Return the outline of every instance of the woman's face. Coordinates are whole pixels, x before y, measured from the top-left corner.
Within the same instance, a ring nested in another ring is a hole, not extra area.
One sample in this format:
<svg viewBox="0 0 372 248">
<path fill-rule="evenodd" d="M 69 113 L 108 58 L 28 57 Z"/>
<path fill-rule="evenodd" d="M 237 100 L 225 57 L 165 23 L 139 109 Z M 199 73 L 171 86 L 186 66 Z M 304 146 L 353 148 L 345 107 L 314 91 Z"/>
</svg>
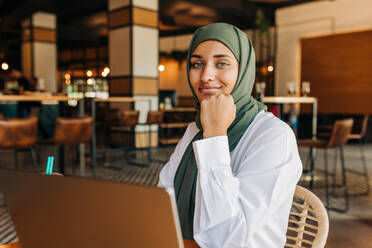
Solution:
<svg viewBox="0 0 372 248">
<path fill-rule="evenodd" d="M 214 95 L 226 94 L 229 95 L 234 88 L 238 77 L 239 64 L 235 57 L 228 47 L 227 47 L 221 42 L 212 40 L 208 40 L 201 43 L 196 47 L 191 56 L 190 61 L 189 80 L 200 102 Z"/>
</svg>

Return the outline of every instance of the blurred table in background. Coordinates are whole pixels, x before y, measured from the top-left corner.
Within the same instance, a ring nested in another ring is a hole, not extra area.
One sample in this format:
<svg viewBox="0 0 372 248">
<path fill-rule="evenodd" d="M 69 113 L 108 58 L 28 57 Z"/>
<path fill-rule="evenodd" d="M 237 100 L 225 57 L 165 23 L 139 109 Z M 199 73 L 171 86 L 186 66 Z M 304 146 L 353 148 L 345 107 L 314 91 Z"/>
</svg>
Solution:
<svg viewBox="0 0 372 248">
<path fill-rule="evenodd" d="M 191 122 L 195 121 L 195 117 L 196 111 L 194 107 L 176 107 L 169 109 L 164 110 L 164 115 L 163 122 L 160 126 L 162 137 L 159 138 L 159 143 L 163 145 L 177 144 L 182 137 L 187 126 Z"/>
<path fill-rule="evenodd" d="M 313 97 L 288 97 L 282 96 L 284 97 L 264 97 L 263 99 L 263 103 L 278 104 L 279 106 L 279 116 L 282 116 L 282 105 L 285 104 L 312 104 L 313 108 L 312 115 L 313 115 L 312 120 L 312 134 L 313 138 L 316 138 L 317 132 L 317 113 L 318 103 L 317 98 Z"/>
<path fill-rule="evenodd" d="M 118 102 L 126 102 L 131 103 L 139 101 L 143 101 L 148 102 L 150 110 L 151 108 L 151 101 L 149 98 L 141 97 L 119 97 L 97 98 L 86 98 L 70 97 L 62 95 L 53 95 L 50 93 L 32 93 L 34 94 L 20 95 L 6 95 L 0 94 L 0 102 L 19 102 L 23 101 L 30 102 L 57 102 L 79 101 L 79 116 L 82 117 L 85 115 L 84 105 L 84 101 L 90 101 L 91 109 L 90 113 L 93 119 L 93 132 L 91 144 L 91 165 L 94 169 L 96 165 L 96 134 L 95 129 L 96 111 L 95 102 L 107 102 L 111 103 Z M 84 144 L 79 145 L 80 167 L 80 175 L 83 176 L 85 175 L 85 153 Z M 65 166 L 62 163 L 61 166 Z"/>
</svg>

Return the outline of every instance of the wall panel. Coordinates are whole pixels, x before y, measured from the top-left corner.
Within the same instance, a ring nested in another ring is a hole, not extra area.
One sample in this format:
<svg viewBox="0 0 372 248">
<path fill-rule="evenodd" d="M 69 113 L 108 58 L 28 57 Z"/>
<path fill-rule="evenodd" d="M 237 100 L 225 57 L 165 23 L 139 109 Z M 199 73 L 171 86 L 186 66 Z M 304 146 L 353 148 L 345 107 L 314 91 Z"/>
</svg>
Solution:
<svg viewBox="0 0 372 248">
<path fill-rule="evenodd" d="M 334 113 L 346 114 L 365 113 L 372 114 L 372 48 L 371 44 L 372 38 L 372 30 L 368 31 L 358 32 L 303 39 L 301 41 L 301 52 L 302 56 L 301 65 L 301 81 L 310 81 L 311 85 L 311 95 L 318 97 L 319 105 L 319 113 L 329 114 Z"/>
</svg>

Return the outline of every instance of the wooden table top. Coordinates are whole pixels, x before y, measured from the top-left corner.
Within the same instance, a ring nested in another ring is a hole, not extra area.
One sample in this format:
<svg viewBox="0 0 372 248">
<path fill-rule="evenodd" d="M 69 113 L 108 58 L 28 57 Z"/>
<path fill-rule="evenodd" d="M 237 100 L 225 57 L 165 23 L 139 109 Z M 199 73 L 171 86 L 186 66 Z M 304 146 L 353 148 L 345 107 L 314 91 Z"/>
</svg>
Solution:
<svg viewBox="0 0 372 248">
<path fill-rule="evenodd" d="M 167 112 L 190 112 L 188 111 L 193 112 L 197 110 L 193 107 L 174 107 L 170 109 L 165 109 L 162 111 Z"/>
<path fill-rule="evenodd" d="M 183 242 L 184 240 L 184 248 L 200 248 L 196 243 L 196 242 L 189 240 L 185 240 L 184 238 Z M 13 243 L 0 246 L 0 248 L 22 248 L 21 244 L 19 242 L 15 242 Z"/>
<path fill-rule="evenodd" d="M 28 95 L 0 95 L 0 102 L 3 101 L 37 101 L 35 102 L 42 101 L 59 101 L 57 102 L 64 101 L 75 100 L 79 100 L 82 98 L 76 97 L 69 97 L 62 95 L 56 95 L 36 94 L 32 94 Z M 126 102 L 145 101 L 149 101 L 149 99 L 147 98 L 133 97 L 109 97 L 107 98 L 95 98 L 96 103 L 97 102 Z"/>
<path fill-rule="evenodd" d="M 317 98 L 315 97 L 295 97 L 279 96 L 276 96 L 272 97 L 264 97 L 263 100 L 264 103 L 313 103 L 317 101 Z"/>
<path fill-rule="evenodd" d="M 2 245 L 1 244 L 0 248 L 22 248 L 20 243 L 19 242 L 15 242 L 13 243 Z"/>
</svg>

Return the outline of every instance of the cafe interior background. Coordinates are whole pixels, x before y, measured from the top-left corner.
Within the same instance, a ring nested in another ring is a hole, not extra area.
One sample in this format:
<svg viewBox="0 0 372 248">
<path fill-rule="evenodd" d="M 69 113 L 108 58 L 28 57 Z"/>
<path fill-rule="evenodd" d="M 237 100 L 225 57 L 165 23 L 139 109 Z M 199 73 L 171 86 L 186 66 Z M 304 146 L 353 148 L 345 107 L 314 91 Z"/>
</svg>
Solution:
<svg viewBox="0 0 372 248">
<path fill-rule="evenodd" d="M 28 171 L 44 172 L 48 155 L 56 156 L 55 172 L 61 172 L 61 163 L 65 176 L 89 177 L 97 179 L 147 185 L 156 185 L 159 172 L 179 140 L 187 125 L 194 120 L 194 101 L 186 78 L 186 51 L 195 28 L 215 22 L 228 22 L 244 30 L 251 37 L 256 53 L 256 82 L 252 95 L 269 106 L 269 110 L 293 127 L 299 141 L 316 137 L 329 139 L 335 121 L 350 118 L 354 119 L 353 133 L 357 135 L 347 141 L 343 148 L 346 171 L 342 168 L 337 149 L 328 149 L 329 167 L 336 190 L 330 193 L 330 229 L 326 247 L 372 247 L 372 197 L 369 190 L 372 166 L 372 122 L 367 118 L 372 112 L 372 0 L 234 0 L 226 1 L 204 0 L 102 0 L 62 1 L 28 0 L 10 1 L 0 0 L 0 122 L 12 118 L 37 117 L 37 140 L 26 149 L 1 145 L 5 138 L 0 135 L 0 167 Z M 2 195 L 0 201 L 0 244 L 10 243 L 18 240 Z M 62 120 L 56 125 L 60 117 L 73 120 L 85 115 L 93 116 L 88 121 L 89 136 L 74 141 L 68 140 L 75 130 Z M 325 203 L 323 151 L 318 151 L 315 160 L 315 174 L 312 190 Z M 310 167 L 308 147 L 299 145 L 299 149 L 305 171 L 299 184 L 309 187 Z M 64 122 L 67 126 L 63 130 L 64 138 L 57 139 L 57 130 Z M 23 78 L 28 82 L 26 87 L 22 82 Z"/>
</svg>

